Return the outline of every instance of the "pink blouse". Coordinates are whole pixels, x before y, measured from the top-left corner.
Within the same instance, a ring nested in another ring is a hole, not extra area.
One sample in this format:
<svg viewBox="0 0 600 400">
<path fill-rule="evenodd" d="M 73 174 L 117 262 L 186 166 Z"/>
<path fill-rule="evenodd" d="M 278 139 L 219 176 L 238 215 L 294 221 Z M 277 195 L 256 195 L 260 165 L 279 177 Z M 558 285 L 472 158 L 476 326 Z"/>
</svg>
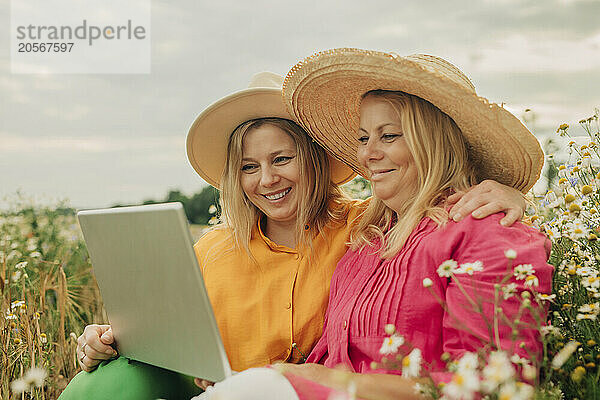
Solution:
<svg viewBox="0 0 600 400">
<path fill-rule="evenodd" d="M 402 374 L 400 371 L 371 370 L 371 361 L 380 361 L 382 357 L 379 351 L 386 335 L 385 324 L 393 324 L 406 341 L 400 350 L 406 354 L 415 346 L 422 351 L 423 365 L 435 381 L 448 381 L 451 377 L 444 372 L 445 364 L 439 358 L 446 351 L 455 359 L 467 351 L 478 351 L 491 337 L 483 317 L 475 312 L 455 282 L 438 275 L 437 268 L 446 260 L 453 259 L 459 264 L 481 261 L 484 269 L 471 275 L 466 274 L 456 275 L 461 285 L 476 302 L 480 301 L 487 319 L 491 322 L 493 315 L 494 286 L 509 270 L 509 265 L 531 264 L 539 281 L 538 292 L 550 294 L 553 269 L 547 262 L 550 250 L 550 241 L 534 228 L 518 223 L 506 228 L 498 224 L 503 214 L 498 214 L 479 220 L 468 217 L 457 223 L 451 221 L 441 228 L 429 218 L 423 219 L 411 234 L 402 250 L 392 259 L 382 260 L 369 249 L 358 252 L 349 250 L 339 262 L 332 278 L 328 308 L 322 336 L 308 358 L 308 362 L 320 363 L 331 368 L 342 364 L 354 372 Z M 538 330 L 522 327 L 517 342 L 511 339 L 511 328 L 504 324 L 500 324 L 501 349 L 530 359 L 541 355 L 541 344 Z M 330 389 L 289 374 L 289 379 L 301 399 L 327 398 Z M 517 284 L 516 295 L 504 301 L 501 292 L 499 303 L 506 318 L 514 320 L 521 304 L 520 293 L 529 289 L 513 276 L 508 282 Z M 531 315 L 527 312 L 519 318 L 524 324 L 535 323 Z M 518 254 L 511 264 L 504 254 L 509 248 Z M 422 285 L 425 278 L 431 279 L 433 283 L 428 289 Z M 446 312 L 438 300 L 443 299 L 447 306 Z"/>
</svg>

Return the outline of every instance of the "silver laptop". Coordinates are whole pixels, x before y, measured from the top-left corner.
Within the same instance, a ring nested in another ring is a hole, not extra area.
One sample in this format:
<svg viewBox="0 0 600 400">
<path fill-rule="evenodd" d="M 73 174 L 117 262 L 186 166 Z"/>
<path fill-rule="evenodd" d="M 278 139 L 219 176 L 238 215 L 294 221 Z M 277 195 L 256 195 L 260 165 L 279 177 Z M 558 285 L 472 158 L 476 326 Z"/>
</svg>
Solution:
<svg viewBox="0 0 600 400">
<path fill-rule="evenodd" d="M 214 381 L 221 381 L 232 374 L 193 248 L 193 244 L 185 214 L 180 202 L 152 205 L 81 211 L 77 214 L 92 263 L 93 269 L 112 328 L 120 355 L 185 374 Z"/>
</svg>

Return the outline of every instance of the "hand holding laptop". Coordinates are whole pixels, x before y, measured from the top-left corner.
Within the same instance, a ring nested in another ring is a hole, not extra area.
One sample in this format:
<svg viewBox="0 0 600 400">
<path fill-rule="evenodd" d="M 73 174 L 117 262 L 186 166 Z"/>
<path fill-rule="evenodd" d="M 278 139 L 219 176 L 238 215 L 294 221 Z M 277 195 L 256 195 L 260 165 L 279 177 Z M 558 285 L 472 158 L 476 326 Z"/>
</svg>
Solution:
<svg viewBox="0 0 600 400">
<path fill-rule="evenodd" d="M 84 371 L 89 372 L 95 369 L 100 362 L 118 356 L 117 351 L 112 346 L 114 343 L 114 339 L 110 325 L 88 325 L 78 339 L 77 354 L 79 364 Z"/>
<path fill-rule="evenodd" d="M 212 386 L 216 383 L 215 382 L 199 378 L 195 378 L 194 381 L 195 384 L 199 387 L 205 391 L 206 391 L 208 387 Z"/>
<path fill-rule="evenodd" d="M 101 361 L 111 358 L 118 355 L 112 346 L 114 343 L 114 337 L 110 325 L 87 325 L 82 333 L 78 338 L 77 354 L 80 367 L 87 372 L 93 371 Z M 194 383 L 205 391 L 209 386 L 213 386 L 215 382 L 199 378 L 195 378 Z"/>
<path fill-rule="evenodd" d="M 116 356 L 116 340 L 119 354 L 131 359 L 211 381 L 221 381 L 232 373 L 195 254 L 186 216 L 180 202 L 152 205 L 80 211 L 78 216 L 106 311 L 111 325 L 92 325 L 87 327 L 78 344 L 78 357 L 84 371 L 91 370 L 102 360 Z"/>
</svg>

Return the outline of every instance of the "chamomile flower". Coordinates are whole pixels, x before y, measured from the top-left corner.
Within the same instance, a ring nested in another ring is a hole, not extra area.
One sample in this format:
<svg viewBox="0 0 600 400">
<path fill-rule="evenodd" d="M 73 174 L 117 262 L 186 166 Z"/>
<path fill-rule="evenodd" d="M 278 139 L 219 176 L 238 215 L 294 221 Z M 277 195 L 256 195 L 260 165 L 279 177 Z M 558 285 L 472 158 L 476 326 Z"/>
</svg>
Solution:
<svg viewBox="0 0 600 400">
<path fill-rule="evenodd" d="M 451 277 L 453 273 L 457 272 L 458 266 L 457 262 L 451 259 L 445 261 L 438 267 L 437 272 L 440 277 Z"/>
<path fill-rule="evenodd" d="M 468 370 L 459 370 L 453 374 L 451 381 L 443 387 L 442 391 L 446 399 L 453 399 L 471 400 L 475 398 L 476 393 L 480 388 L 480 379 L 478 375 L 475 371 L 466 369 Z"/>
<path fill-rule="evenodd" d="M 501 385 L 511 379 L 515 376 L 515 370 L 505 352 L 501 351 L 491 352 L 487 364 L 483 369 L 482 372 L 483 377 L 482 386 L 487 392 L 492 392 Z"/>
<path fill-rule="evenodd" d="M 8 311 L 5 315 L 5 319 L 8 320 L 16 320 L 17 318 L 17 317 L 14 313 L 10 313 Z"/>
<path fill-rule="evenodd" d="M 552 294 L 550 295 L 543 293 L 537 293 L 536 296 L 537 299 L 541 301 L 551 301 L 555 299 L 556 298 L 556 294 Z"/>
<path fill-rule="evenodd" d="M 518 264 L 514 269 L 514 276 L 515 276 L 517 280 L 523 280 L 527 278 L 527 276 L 529 276 L 535 273 L 535 269 L 534 271 L 532 264 Z"/>
<path fill-rule="evenodd" d="M 423 359 L 421 352 L 418 348 L 414 348 L 409 354 L 402 359 L 402 376 L 409 378 L 414 378 L 418 377 L 421 370 L 421 362 Z"/>
<path fill-rule="evenodd" d="M 14 309 L 21 308 L 23 306 L 25 306 L 25 301 L 21 300 L 17 301 L 13 301 L 11 304 L 11 310 L 16 310 Z"/>
<path fill-rule="evenodd" d="M 409 354 L 402 359 L 402 376 L 407 377 L 418 377 L 420 373 L 421 364 L 422 360 L 422 355 L 420 349 L 414 348 Z"/>
<path fill-rule="evenodd" d="M 525 280 L 524 285 L 528 287 L 538 287 L 539 285 L 539 280 L 536 275 L 530 275 L 525 278 Z"/>
<path fill-rule="evenodd" d="M 457 365 L 457 369 L 462 371 L 467 370 L 475 371 L 478 367 L 479 361 L 477 354 L 470 352 L 465 352 L 462 357 L 458 360 Z"/>
<path fill-rule="evenodd" d="M 595 321 L 597 318 L 597 314 L 585 314 L 579 313 L 575 316 L 578 321 L 583 320 L 590 320 Z"/>
<path fill-rule="evenodd" d="M 503 296 L 504 300 L 506 300 L 512 297 L 516 294 L 517 288 L 517 284 L 515 283 L 510 283 L 503 286 L 502 287 Z"/>
<path fill-rule="evenodd" d="M 15 265 L 15 269 L 20 270 L 24 269 L 27 266 L 28 262 L 26 261 L 22 261 L 24 262 L 20 262 Z"/>
<path fill-rule="evenodd" d="M 380 354 L 387 355 L 394 354 L 398 352 L 398 348 L 404 344 L 404 339 L 401 335 L 393 334 L 385 338 L 383 343 L 379 351 Z"/>
<path fill-rule="evenodd" d="M 574 219 L 568 227 L 569 236 L 572 240 L 576 240 L 587 237 L 589 234 L 589 230 L 587 226 L 579 219 Z M 571 211 L 571 206 L 576 204 L 574 202 L 569 208 Z M 578 206 L 579 208 L 578 212 L 582 209 Z M 578 207 L 573 207 L 574 210 Z"/>
<path fill-rule="evenodd" d="M 511 382 L 504 385 L 500 388 L 498 395 L 498 400 L 528 400 L 533 398 L 535 392 L 533 387 L 524 383 L 518 382 Z"/>
<path fill-rule="evenodd" d="M 592 304 L 586 304 L 580 307 L 578 310 L 581 313 L 586 313 L 599 314 L 600 312 L 600 303 L 594 303 Z"/>
<path fill-rule="evenodd" d="M 473 275 L 474 272 L 478 272 L 483 270 L 483 263 L 480 261 L 474 261 L 476 262 L 469 263 L 465 263 L 461 264 L 459 268 L 454 272 L 457 274 L 461 274 L 465 273 L 469 275 Z"/>
<path fill-rule="evenodd" d="M 600 277 L 598 276 L 587 276 L 581 280 L 581 284 L 588 290 L 593 291 L 600 289 Z"/>
<path fill-rule="evenodd" d="M 591 267 L 587 266 L 583 267 L 581 267 L 576 270 L 577 275 L 585 277 L 588 276 L 592 276 L 597 275 L 598 271 Z"/>
</svg>

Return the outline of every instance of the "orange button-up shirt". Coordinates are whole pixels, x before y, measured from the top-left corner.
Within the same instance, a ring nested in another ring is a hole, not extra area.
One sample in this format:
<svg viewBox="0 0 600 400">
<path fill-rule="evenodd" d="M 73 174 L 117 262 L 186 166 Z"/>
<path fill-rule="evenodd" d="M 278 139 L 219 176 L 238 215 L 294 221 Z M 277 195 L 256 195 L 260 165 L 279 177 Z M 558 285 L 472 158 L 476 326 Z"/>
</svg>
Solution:
<svg viewBox="0 0 600 400">
<path fill-rule="evenodd" d="M 245 250 L 235 248 L 229 229 L 215 229 L 202 236 L 196 244 L 195 249 L 222 338 L 232 369 L 238 371 L 279 361 L 298 362 L 311 351 L 321 335 L 328 298 L 331 277 L 338 261 L 346 253 L 352 223 L 364 208 L 366 203 L 355 201 L 345 205 L 348 209 L 346 222 L 325 228 L 324 233 L 313 238 L 313 255 L 303 257 L 297 250 L 276 244 L 264 235 L 258 223 L 252 233 L 249 248 L 258 263 L 254 263 L 248 256 Z"/>
</svg>

